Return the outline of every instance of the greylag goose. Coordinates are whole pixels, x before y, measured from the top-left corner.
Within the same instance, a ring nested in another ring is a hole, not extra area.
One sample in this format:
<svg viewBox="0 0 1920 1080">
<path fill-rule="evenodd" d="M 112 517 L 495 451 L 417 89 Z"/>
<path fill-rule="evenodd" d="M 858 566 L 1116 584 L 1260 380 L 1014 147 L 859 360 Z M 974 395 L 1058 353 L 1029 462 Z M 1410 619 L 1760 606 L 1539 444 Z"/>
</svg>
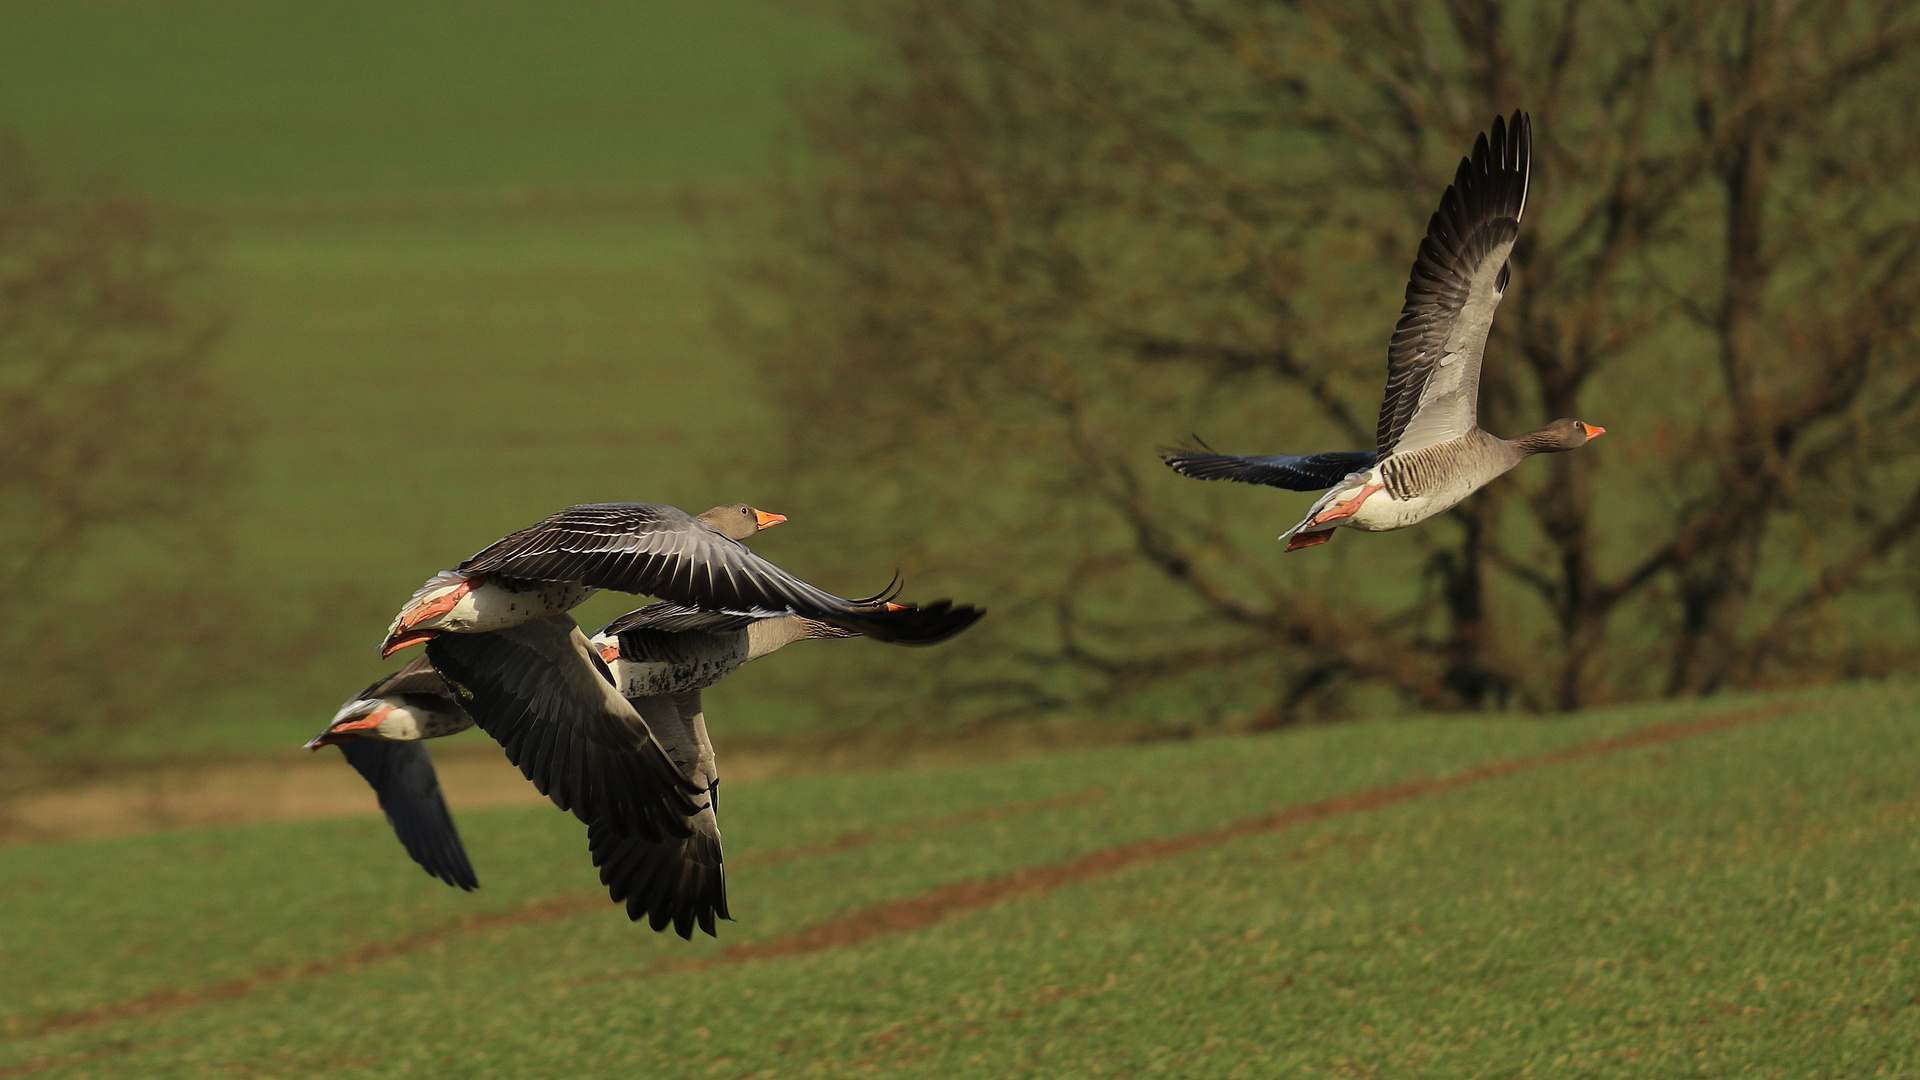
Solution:
<svg viewBox="0 0 1920 1080">
<path fill-rule="evenodd" d="M 754 554 L 740 541 L 786 519 L 742 504 L 717 507 L 695 517 L 670 506 L 638 502 L 576 505 L 498 541 L 450 571 L 442 571 L 417 591 L 393 622 L 382 650 L 384 656 L 442 633 L 484 633 L 565 612 L 599 589 L 648 595 L 690 606 L 764 616 L 796 614 L 826 621 L 882 640 L 915 645 L 935 644 L 959 632 L 981 616 L 979 609 L 943 601 L 914 607 L 874 605 L 870 600 L 847 600 L 818 589 Z"/>
<path fill-rule="evenodd" d="M 1477 398 L 1482 357 L 1496 308 L 1509 281 L 1509 257 L 1517 239 L 1530 181 L 1531 119 L 1517 110 L 1510 119 L 1495 118 L 1490 132 L 1479 136 L 1432 216 L 1412 269 L 1400 318 L 1389 344 L 1388 378 L 1377 429 L 1377 453 L 1357 451 L 1295 456 L 1245 457 L 1184 450 L 1163 453 L 1166 464 L 1187 477 L 1265 484 L 1293 490 L 1332 489 L 1315 502 L 1304 519 L 1282 536 L 1291 551 L 1327 542 L 1339 526 L 1377 532 L 1407 527 L 1444 512 L 1533 454 L 1574 450 L 1606 430 L 1569 417 L 1509 440 L 1496 437 L 1477 426 Z"/>
<path fill-rule="evenodd" d="M 476 889 L 478 883 L 440 789 L 431 757 L 420 740 L 453 734 L 472 726 L 473 720 L 460 708 L 444 681 L 422 656 L 397 672 L 372 684 L 345 704 L 322 733 L 306 744 L 308 750 L 337 744 L 348 761 L 375 791 L 379 804 L 404 849 L 428 874 L 464 890 Z"/>
<path fill-rule="evenodd" d="M 664 601 L 623 615 L 598 631 L 590 641 L 608 668 L 620 693 L 632 704 L 684 775 L 707 788 L 708 804 L 691 820 L 693 835 L 654 842 L 599 821 L 589 828 L 589 850 L 613 901 L 626 904 L 633 921 L 646 916 L 655 932 L 671 924 L 684 939 L 695 923 L 712 936 L 716 918 L 728 919 L 721 838 L 717 820 L 718 769 L 705 721 L 701 693 L 745 664 L 799 640 L 856 637 L 857 633 L 796 615 L 762 618 L 706 611 Z"/>
</svg>

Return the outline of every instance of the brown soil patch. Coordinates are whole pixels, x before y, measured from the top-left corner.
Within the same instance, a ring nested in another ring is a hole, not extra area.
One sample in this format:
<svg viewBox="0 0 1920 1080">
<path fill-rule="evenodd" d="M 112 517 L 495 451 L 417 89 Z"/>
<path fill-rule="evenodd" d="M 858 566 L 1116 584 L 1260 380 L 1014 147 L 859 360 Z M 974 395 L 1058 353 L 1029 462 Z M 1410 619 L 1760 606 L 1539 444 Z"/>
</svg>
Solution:
<svg viewBox="0 0 1920 1080">
<path fill-rule="evenodd" d="M 85 782 L 19 796 L 0 804 L 0 844 L 97 838 L 180 828 L 379 814 L 373 795 L 337 752 L 288 751 L 273 757 L 157 766 L 125 766 Z M 725 778 L 734 783 L 824 771 L 843 772 L 935 767 L 1013 758 L 1070 748 L 1150 741 L 1153 729 L 1092 725 L 1027 729 L 986 729 L 936 733 L 836 733 L 728 742 L 722 762 Z M 544 801 L 492 744 L 476 739 L 466 743 L 435 744 L 432 755 L 450 806 L 455 811 L 505 805 L 535 805 Z"/>
<path fill-rule="evenodd" d="M 380 812 L 372 791 L 336 750 L 324 749 L 316 753 L 300 751 L 261 760 L 127 771 L 77 787 L 22 797 L 8 803 L 0 815 L 0 843 L 71 840 L 135 834 L 167 829 L 354 816 L 378 816 Z M 539 805 L 547 802 L 495 746 L 477 743 L 469 747 L 435 748 L 435 767 L 448 803 L 455 812 L 505 805 Z M 778 755 L 745 753 L 728 760 L 727 778 L 733 782 L 750 781 L 785 771 L 788 763 Z"/>
<path fill-rule="evenodd" d="M 996 877 L 950 884 L 915 896 L 855 910 L 837 918 L 772 939 L 730 946 L 713 958 L 659 963 L 618 978 L 703 970 L 855 946 L 883 935 L 910 932 L 1017 897 L 1038 895 L 1140 864 L 1214 847 L 1240 838 L 1386 807 L 1431 794 L 1463 788 L 1529 770 L 1715 733 L 1795 711 L 1794 704 L 1783 704 L 1650 727 L 1633 733 L 1552 751 L 1491 762 L 1442 777 L 1406 781 L 1283 808 L 1212 830 L 1172 837 L 1143 840 L 1101 849 L 1062 863 L 1028 868 Z M 596 894 L 555 898 L 506 912 L 468 917 L 446 925 L 355 948 L 336 957 L 279 968 L 200 987 L 161 991 L 137 999 L 47 1016 L 11 1029 L 9 1037 L 15 1039 L 80 1028 L 171 1009 L 234 999 L 279 982 L 327 974 L 404 954 L 451 938 L 506 927 L 563 918 L 605 906 L 606 899 Z M 839 841 L 802 850 L 815 855 L 868 841 Z M 1025 805 L 1035 810 L 1064 804 L 1059 799 Z M 979 820 L 989 810 L 940 820 Z M 18 1075 L 42 1066 L 27 1064 L 0 1075 Z M 776 862 L 799 855 L 771 853 L 761 858 Z M 1066 799 L 1089 802 L 1099 793 L 1083 793 Z"/>
<path fill-rule="evenodd" d="M 166 829 L 283 820 L 380 814 L 372 791 L 337 751 L 324 749 L 319 753 L 298 752 L 265 760 L 127 773 L 64 791 L 48 792 L 15 800 L 7 808 L 4 841 L 18 842 L 94 838 Z M 496 749 L 485 753 L 436 754 L 436 769 L 450 806 L 457 810 L 503 805 L 532 804 L 546 801 Z"/>
</svg>

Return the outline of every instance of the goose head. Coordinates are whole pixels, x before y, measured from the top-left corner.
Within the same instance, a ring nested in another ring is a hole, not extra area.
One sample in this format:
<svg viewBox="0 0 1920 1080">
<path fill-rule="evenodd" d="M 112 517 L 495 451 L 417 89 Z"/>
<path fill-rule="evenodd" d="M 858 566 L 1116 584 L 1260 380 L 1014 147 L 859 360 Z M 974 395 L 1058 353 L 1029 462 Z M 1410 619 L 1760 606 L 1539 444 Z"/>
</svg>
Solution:
<svg viewBox="0 0 1920 1080">
<path fill-rule="evenodd" d="M 761 530 L 771 527 L 787 520 L 786 516 L 764 512 L 746 504 L 729 504 L 713 508 L 697 516 L 698 519 L 731 539 L 742 540 Z"/>
<path fill-rule="evenodd" d="M 1604 433 L 1606 429 L 1574 418 L 1561 418 L 1544 427 L 1510 441 L 1519 449 L 1528 454 L 1562 452 L 1582 446 Z"/>
</svg>

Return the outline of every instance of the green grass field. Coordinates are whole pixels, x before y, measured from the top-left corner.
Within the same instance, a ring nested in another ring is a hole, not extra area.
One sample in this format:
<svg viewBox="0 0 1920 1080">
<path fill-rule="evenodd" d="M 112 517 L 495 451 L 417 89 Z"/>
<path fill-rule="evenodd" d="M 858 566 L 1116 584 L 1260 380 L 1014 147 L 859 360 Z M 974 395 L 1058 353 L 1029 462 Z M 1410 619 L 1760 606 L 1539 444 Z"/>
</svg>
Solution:
<svg viewBox="0 0 1920 1080">
<path fill-rule="evenodd" d="M 724 806 L 736 922 L 691 945 L 632 926 L 596 894 L 579 825 L 547 807 L 459 815 L 484 888 L 465 896 L 419 874 L 373 817 L 0 850 L 0 968 L 8 971 L 0 1076 L 1144 1077 L 1148 1076 L 1837 1077 L 1920 1075 L 1920 999 L 1914 998 L 1920 756 L 1912 736 L 1920 689 L 1895 685 L 1563 718 L 1376 722 L 1243 738 L 1053 754 L 991 765 L 738 783 Z"/>
<path fill-rule="evenodd" d="M 90 0 L 0 0 L 0 115 L 80 163 L 110 167 L 141 188 L 187 201 L 275 205 L 291 197 L 386 196 L 502 188 L 553 189 L 705 184 L 762 171 L 786 118 L 781 93 L 794 80 L 857 55 L 855 40 L 809 0 L 707 0 L 703 2 L 581 0 L 557 6 L 524 0 L 340 0 L 320 6 L 292 0 L 178 0 L 164 4 L 123 4 Z"/>
</svg>

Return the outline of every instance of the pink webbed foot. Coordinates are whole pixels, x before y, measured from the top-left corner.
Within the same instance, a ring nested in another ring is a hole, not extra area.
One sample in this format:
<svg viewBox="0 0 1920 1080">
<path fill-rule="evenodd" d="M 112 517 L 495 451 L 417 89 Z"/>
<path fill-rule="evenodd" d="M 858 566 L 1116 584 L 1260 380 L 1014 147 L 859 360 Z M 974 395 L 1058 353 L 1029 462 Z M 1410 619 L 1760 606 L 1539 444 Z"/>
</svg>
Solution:
<svg viewBox="0 0 1920 1080">
<path fill-rule="evenodd" d="M 1382 484 L 1367 484 L 1361 488 L 1359 492 L 1349 498 L 1335 502 L 1308 522 L 1307 528 L 1311 528 L 1352 516 L 1359 511 L 1362 505 L 1369 497 L 1383 488 Z"/>
<path fill-rule="evenodd" d="M 1289 552 L 1326 543 L 1334 537 L 1334 530 L 1327 529 L 1313 532 L 1296 532 L 1290 539 L 1285 551 Z"/>
</svg>

